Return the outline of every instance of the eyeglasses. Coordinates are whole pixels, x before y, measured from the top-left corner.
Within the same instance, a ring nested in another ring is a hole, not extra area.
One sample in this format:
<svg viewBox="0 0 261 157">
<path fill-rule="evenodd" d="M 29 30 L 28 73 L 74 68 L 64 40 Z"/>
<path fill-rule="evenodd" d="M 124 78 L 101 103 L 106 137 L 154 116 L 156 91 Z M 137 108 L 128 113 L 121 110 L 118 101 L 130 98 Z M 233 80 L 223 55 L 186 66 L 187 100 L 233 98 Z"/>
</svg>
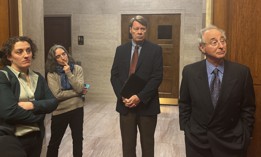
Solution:
<svg viewBox="0 0 261 157">
<path fill-rule="evenodd" d="M 206 44 L 210 44 L 212 46 L 218 46 L 219 43 L 223 45 L 226 45 L 226 39 L 224 38 L 219 39 L 221 40 L 213 39 L 208 43 Z"/>
<path fill-rule="evenodd" d="M 146 32 L 146 28 L 144 27 L 132 27 L 132 28 L 134 32 L 138 32 L 140 29 L 140 32 L 143 32 L 141 33 Z"/>
<path fill-rule="evenodd" d="M 56 59 L 60 59 L 62 57 L 68 56 L 67 55 L 64 51 L 62 54 L 55 56 Z"/>
</svg>

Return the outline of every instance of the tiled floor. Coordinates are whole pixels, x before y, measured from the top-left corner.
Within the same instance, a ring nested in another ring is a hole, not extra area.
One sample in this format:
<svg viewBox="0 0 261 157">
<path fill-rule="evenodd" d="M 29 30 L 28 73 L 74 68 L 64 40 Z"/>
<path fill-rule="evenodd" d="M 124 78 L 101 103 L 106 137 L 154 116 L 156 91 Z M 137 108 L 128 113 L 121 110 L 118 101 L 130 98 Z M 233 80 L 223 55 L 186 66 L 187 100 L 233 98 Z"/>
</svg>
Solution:
<svg viewBox="0 0 261 157">
<path fill-rule="evenodd" d="M 90 101 L 86 100 L 85 113 L 84 132 L 83 157 L 122 157 L 121 148 L 121 139 L 119 125 L 119 118 L 118 114 L 115 110 L 115 102 Z M 178 115 L 178 106 L 173 106 L 161 105 L 161 113 L 158 117 L 158 122 L 155 135 L 155 157 L 185 157 L 185 153 L 184 136 L 183 132 L 179 130 Z M 60 148 L 59 153 L 59 157 L 72 157 L 72 143 L 70 131 L 71 130 L 67 129 Z M 46 122 L 46 142 L 47 144 L 50 137 L 50 115 L 48 115 Z M 137 153 L 137 157 L 141 157 L 141 150 L 138 138 Z M 45 153 L 43 149 L 43 157 Z"/>
</svg>

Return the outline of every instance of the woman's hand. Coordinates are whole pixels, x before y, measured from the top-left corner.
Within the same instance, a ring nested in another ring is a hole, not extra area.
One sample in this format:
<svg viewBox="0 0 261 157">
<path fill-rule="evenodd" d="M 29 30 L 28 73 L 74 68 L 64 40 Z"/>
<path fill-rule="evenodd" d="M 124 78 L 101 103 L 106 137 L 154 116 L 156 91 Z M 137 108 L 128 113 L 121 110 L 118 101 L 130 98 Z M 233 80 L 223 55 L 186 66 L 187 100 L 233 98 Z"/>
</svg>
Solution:
<svg viewBox="0 0 261 157">
<path fill-rule="evenodd" d="M 86 95 L 86 94 L 88 91 L 88 89 L 84 87 L 82 91 L 82 94 L 85 95 Z"/>
<path fill-rule="evenodd" d="M 28 101 L 29 102 L 18 102 L 18 105 L 25 110 L 33 110 L 34 108 L 34 107 L 33 103 Z"/>
<path fill-rule="evenodd" d="M 70 68 L 70 67 L 67 62 L 64 62 L 65 66 L 63 68 L 64 72 L 67 73 L 71 71 Z"/>
</svg>

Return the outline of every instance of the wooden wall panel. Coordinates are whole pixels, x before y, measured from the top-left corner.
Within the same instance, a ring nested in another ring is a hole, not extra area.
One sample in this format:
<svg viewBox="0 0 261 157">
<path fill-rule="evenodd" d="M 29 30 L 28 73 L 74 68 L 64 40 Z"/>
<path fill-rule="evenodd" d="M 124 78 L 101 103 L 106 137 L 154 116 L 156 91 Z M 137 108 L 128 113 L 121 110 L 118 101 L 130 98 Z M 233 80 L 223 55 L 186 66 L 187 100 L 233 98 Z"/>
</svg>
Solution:
<svg viewBox="0 0 261 157">
<path fill-rule="evenodd" d="M 18 0 L 8 0 L 9 2 L 9 24 L 10 22 L 9 29 L 10 29 L 9 34 L 10 38 L 12 36 L 18 36 L 19 34 L 19 24 L 18 9 Z"/>
<path fill-rule="evenodd" d="M 228 5 L 227 0 L 213 0 L 212 5 L 213 3 L 213 9 L 212 13 L 213 11 L 212 20 L 213 24 L 214 24 L 221 28 L 225 30 L 227 30 L 228 24 L 228 10 L 229 12 L 228 7 L 229 9 Z"/>
<path fill-rule="evenodd" d="M 18 36 L 19 34 L 19 28 L 18 9 L 18 1 L 16 0 L 0 0 L 0 23 L 1 21 L 0 28 L 0 46 L 2 46 L 3 42 L 5 42 L 9 37 L 14 36 Z"/>
<path fill-rule="evenodd" d="M 256 119 L 255 126 L 253 134 L 253 139 L 248 150 L 248 156 L 246 157 L 260 157 L 261 153 L 261 86 L 259 85 L 255 85 L 256 101 L 257 106 L 256 111 Z"/>
<path fill-rule="evenodd" d="M 261 4 L 261 0 L 253 0 L 249 1 L 241 0 L 232 0 L 235 5 L 231 5 L 231 10 L 233 10 L 233 15 L 232 13 L 229 27 L 229 31 L 231 35 L 231 40 L 230 44 L 231 52 L 231 59 L 238 62 L 248 65 L 251 69 L 252 74 L 254 78 L 255 85 L 261 85 L 261 61 L 260 63 L 261 55 L 261 17 L 260 19 L 261 14 L 260 10 Z"/>
<path fill-rule="evenodd" d="M 1 47 L 3 43 L 9 36 L 9 13 L 8 0 L 1 0 L 0 3 L 0 22 L 1 20 L 0 29 L 0 47 Z"/>
</svg>

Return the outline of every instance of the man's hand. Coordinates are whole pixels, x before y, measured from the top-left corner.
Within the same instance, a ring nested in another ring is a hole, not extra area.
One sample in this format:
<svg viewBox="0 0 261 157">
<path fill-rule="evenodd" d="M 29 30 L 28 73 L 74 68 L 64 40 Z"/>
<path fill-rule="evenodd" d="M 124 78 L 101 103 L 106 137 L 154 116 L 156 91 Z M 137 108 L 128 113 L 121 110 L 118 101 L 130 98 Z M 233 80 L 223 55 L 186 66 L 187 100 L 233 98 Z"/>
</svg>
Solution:
<svg viewBox="0 0 261 157">
<path fill-rule="evenodd" d="M 126 107 L 132 108 L 137 106 L 139 104 L 140 100 L 138 96 L 136 95 L 131 96 L 128 100 L 127 98 L 122 98 L 123 102 L 124 103 Z"/>
</svg>

